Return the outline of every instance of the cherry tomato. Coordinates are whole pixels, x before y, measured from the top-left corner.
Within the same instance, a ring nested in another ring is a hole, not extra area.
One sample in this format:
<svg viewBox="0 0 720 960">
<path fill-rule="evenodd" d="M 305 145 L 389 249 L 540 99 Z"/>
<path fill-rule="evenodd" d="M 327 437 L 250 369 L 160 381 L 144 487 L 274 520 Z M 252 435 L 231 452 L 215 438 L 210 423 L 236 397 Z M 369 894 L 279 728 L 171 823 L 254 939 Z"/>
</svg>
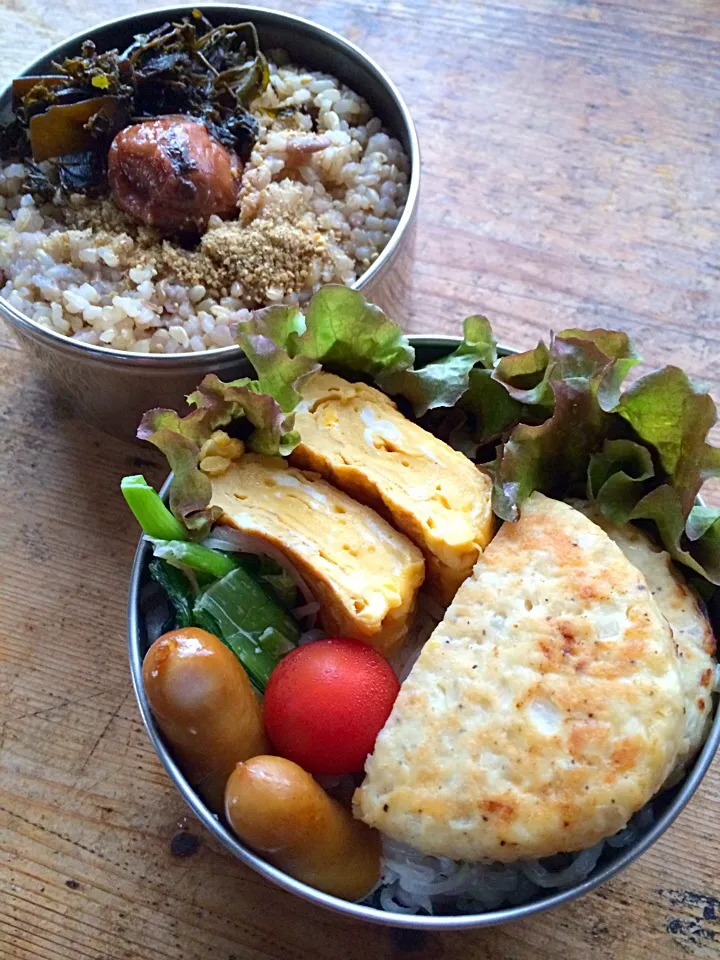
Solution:
<svg viewBox="0 0 720 960">
<path fill-rule="evenodd" d="M 289 653 L 271 674 L 264 698 L 264 717 L 266 730 L 278 754 L 295 762 L 311 774 L 337 775 L 360 771 L 391 710 L 399 690 L 399 683 L 392 669 L 382 656 L 362 642 L 349 639 L 326 639 L 312 642 Z"/>
</svg>

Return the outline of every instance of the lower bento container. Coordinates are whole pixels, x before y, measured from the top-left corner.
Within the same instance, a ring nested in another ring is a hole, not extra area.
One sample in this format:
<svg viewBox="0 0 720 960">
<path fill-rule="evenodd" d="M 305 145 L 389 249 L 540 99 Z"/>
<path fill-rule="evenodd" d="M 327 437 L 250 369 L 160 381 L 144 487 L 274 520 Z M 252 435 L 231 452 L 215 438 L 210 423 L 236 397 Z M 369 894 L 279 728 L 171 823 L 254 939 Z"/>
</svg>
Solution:
<svg viewBox="0 0 720 960">
<path fill-rule="evenodd" d="M 278 886 L 306 900 L 342 915 L 375 924 L 422 930 L 445 930 L 486 927 L 521 919 L 566 903 L 592 890 L 625 868 L 643 853 L 665 832 L 688 803 L 708 769 L 720 742 L 720 713 L 717 709 L 712 727 L 703 748 L 682 780 L 653 799 L 654 819 L 629 846 L 617 849 L 606 846 L 595 868 L 583 882 L 538 897 L 519 906 L 510 906 L 482 913 L 459 915 L 411 915 L 388 912 L 368 906 L 348 902 L 319 891 L 289 876 L 260 857 L 238 840 L 225 824 L 210 811 L 192 788 L 175 762 L 152 716 L 142 683 L 142 663 L 146 650 L 162 631 L 168 612 L 162 593 L 150 578 L 147 567 L 152 554 L 150 545 L 141 540 L 135 557 L 130 585 L 128 641 L 132 680 L 143 721 L 161 762 L 192 811 L 210 832 L 241 861 Z M 410 336 L 409 340 L 415 349 L 419 365 L 441 358 L 456 348 L 460 339 L 443 336 Z M 720 616 L 710 614 L 715 634 L 720 634 Z M 161 492 L 167 496 L 169 479 Z"/>
</svg>

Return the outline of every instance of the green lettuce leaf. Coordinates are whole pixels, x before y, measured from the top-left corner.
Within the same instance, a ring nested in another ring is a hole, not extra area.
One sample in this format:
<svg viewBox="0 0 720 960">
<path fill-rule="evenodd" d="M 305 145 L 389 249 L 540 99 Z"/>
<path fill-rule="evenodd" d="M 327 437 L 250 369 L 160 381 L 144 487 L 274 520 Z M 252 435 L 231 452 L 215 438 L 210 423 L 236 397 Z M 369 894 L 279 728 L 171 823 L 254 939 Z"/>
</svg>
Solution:
<svg viewBox="0 0 720 960">
<path fill-rule="evenodd" d="M 306 351 L 297 349 L 297 339 L 302 335 L 306 328 L 304 315 L 295 307 L 277 306 L 257 311 L 241 324 L 238 330 L 237 340 L 255 369 L 258 378 L 257 385 L 260 392 L 269 394 L 275 398 L 285 413 L 292 413 L 300 399 L 298 389 L 304 380 L 320 368 L 318 363 L 312 359 Z"/>
<path fill-rule="evenodd" d="M 215 374 L 209 374 L 186 400 L 196 408 L 183 418 L 173 410 L 158 409 L 145 413 L 137 433 L 138 437 L 152 443 L 165 454 L 173 474 L 170 490 L 170 507 L 174 515 L 195 535 L 204 536 L 221 511 L 209 506 L 212 489 L 210 480 L 198 467 L 201 446 L 214 431 L 244 417 L 254 428 L 248 443 L 253 450 L 271 455 L 289 453 L 300 441 L 293 428 L 294 414 L 283 410 L 276 397 L 261 390 L 261 380 L 242 379 L 230 382 L 221 381 Z M 285 364 L 281 357 L 272 372 L 266 375 L 265 384 L 274 386 L 284 403 L 289 404 L 292 391 L 296 391 L 298 381 L 309 375 L 318 366 L 302 358 Z"/>
<path fill-rule="evenodd" d="M 493 379 L 502 384 L 510 396 L 520 403 L 531 405 L 546 405 L 552 402 L 552 392 L 547 383 L 550 370 L 550 352 L 542 340 L 534 349 L 520 353 L 507 355 L 499 360 L 493 372 Z"/>
<path fill-rule="evenodd" d="M 548 418 L 536 425 L 518 424 L 500 449 L 491 469 L 494 476 L 493 509 L 504 520 L 517 520 L 523 501 L 535 490 L 554 496 L 572 496 L 580 493 L 585 485 L 590 456 L 601 447 L 611 428 L 613 418 L 604 408 L 619 395 L 620 384 L 637 358 L 626 335 L 595 329 L 582 336 L 580 331 L 573 329 L 556 335 L 548 351 L 541 342 L 535 350 L 500 360 L 493 373 L 493 379 L 502 384 L 513 399 L 523 404 L 542 420 L 544 408 L 550 403 L 552 412 Z"/>
<path fill-rule="evenodd" d="M 467 390 L 460 400 L 459 407 L 466 413 L 468 418 L 464 427 L 468 438 L 464 453 L 471 449 L 473 458 L 481 446 L 500 440 L 515 426 L 522 420 L 525 409 L 522 403 L 512 397 L 500 382 L 493 378 L 492 370 L 476 367 L 469 373 Z"/>
<path fill-rule="evenodd" d="M 690 541 L 698 541 L 710 533 L 712 529 L 720 518 L 720 508 L 713 508 L 698 504 L 696 504 L 690 512 L 686 525 L 686 535 Z"/>
<path fill-rule="evenodd" d="M 273 396 L 259 392 L 257 381 L 253 381 L 248 378 L 226 382 L 220 380 L 214 373 L 205 376 L 196 390 L 187 397 L 187 403 L 196 408 L 196 414 L 203 417 L 203 432 L 202 439 L 206 439 L 214 429 L 225 426 L 234 419 L 246 417 L 254 427 L 273 427 L 280 436 L 286 422 L 285 414 L 277 401 Z"/>
<path fill-rule="evenodd" d="M 239 327 L 238 341 L 255 365 L 252 337 L 267 337 L 290 361 L 299 357 L 358 375 L 367 374 L 373 376 L 410 367 L 414 361 L 414 350 L 398 325 L 387 317 L 380 308 L 368 302 L 360 293 L 342 285 L 328 285 L 321 288 L 310 300 L 304 315 L 295 307 L 278 307 L 256 312 Z"/>
<path fill-rule="evenodd" d="M 615 524 L 622 525 L 628 522 L 637 504 L 649 489 L 648 481 L 656 476 L 651 453 L 646 447 L 630 439 L 606 440 L 601 451 L 591 455 L 587 475 L 587 493 L 589 498 L 597 501 L 604 515 Z"/>
<path fill-rule="evenodd" d="M 513 521 L 519 518 L 521 506 L 535 489 L 554 497 L 572 496 L 583 485 L 590 453 L 601 441 L 606 428 L 603 415 L 593 404 L 593 399 L 585 383 L 566 380 L 557 380 L 550 383 L 554 402 L 552 415 L 539 425 L 520 424 L 515 427 L 490 468 L 494 478 L 493 495 L 493 511 L 503 519 Z"/>
<path fill-rule="evenodd" d="M 720 524 L 714 523 L 705 526 L 704 534 L 692 543 L 686 535 L 687 516 L 680 493 L 668 484 L 662 484 L 646 495 L 636 506 L 631 515 L 630 520 L 649 520 L 654 522 L 664 546 L 672 558 L 716 585 L 720 584 Z"/>
<path fill-rule="evenodd" d="M 497 364 L 493 377 L 502 383 L 513 398 L 527 405 L 549 406 L 553 398 L 551 380 L 587 380 L 601 410 L 608 413 L 618 402 L 620 387 L 631 367 L 639 361 L 627 335 L 619 332 L 596 329 L 587 331 L 571 328 L 556 334 L 549 350 L 542 341 L 532 350 L 502 358 Z"/>
<path fill-rule="evenodd" d="M 399 326 L 388 318 L 380 308 L 370 303 L 358 292 L 344 286 L 329 285 L 321 288 L 310 301 L 305 317 L 306 329 L 302 336 L 292 335 L 290 339 L 294 341 L 294 355 L 301 353 L 314 360 L 358 374 L 377 375 L 381 373 L 411 367 L 416 354 Z"/>
<path fill-rule="evenodd" d="M 248 442 L 253 451 L 270 455 L 288 455 L 301 439 L 294 429 L 294 412 L 299 401 L 301 384 L 325 363 L 356 373 L 373 375 L 412 366 L 415 353 L 399 326 L 357 292 L 343 286 L 326 286 L 311 299 L 304 316 L 296 307 L 275 307 L 255 312 L 239 329 L 238 340 L 255 369 L 258 379 L 244 378 L 227 383 L 209 374 L 186 400 L 196 409 L 183 418 L 173 410 L 156 409 L 145 414 L 136 435 L 154 444 L 164 453 L 173 472 L 169 504 L 174 515 L 196 536 L 204 535 L 219 513 L 208 506 L 211 496 L 211 482 L 198 468 L 199 449 L 214 431 L 244 417 L 254 428 Z"/>
<path fill-rule="evenodd" d="M 639 379 L 621 395 L 614 409 L 616 419 L 631 426 L 634 439 L 607 441 L 602 450 L 591 457 L 588 473 L 588 494 L 596 499 L 607 518 L 618 524 L 634 521 L 650 521 L 655 524 L 662 542 L 674 560 L 714 584 L 720 583 L 720 510 L 698 504 L 696 499 L 705 478 L 718 474 L 718 451 L 707 443 L 708 432 L 716 421 L 715 405 L 704 387 L 691 381 L 683 371 L 675 367 L 667 367 Z"/>
<path fill-rule="evenodd" d="M 311 374 L 320 370 L 320 365 L 302 354 L 291 358 L 269 338 L 264 336 L 248 336 L 243 338 L 243 347 L 258 375 L 256 392 L 269 395 L 276 401 L 283 412 L 289 414 L 294 411 L 301 398 L 299 387 Z"/>
<path fill-rule="evenodd" d="M 711 476 L 720 476 L 720 450 L 707 444 L 707 435 L 717 418 L 715 404 L 704 386 L 695 383 L 678 367 L 666 367 L 639 379 L 621 396 L 616 408 L 617 413 L 630 423 L 638 437 L 657 451 L 662 468 L 679 496 L 684 514 L 688 515 L 704 480 Z"/>
<path fill-rule="evenodd" d="M 306 322 L 303 313 L 296 307 L 279 305 L 252 312 L 249 317 L 242 322 L 238 328 L 237 339 L 238 344 L 245 349 L 246 345 L 246 338 L 254 336 L 265 336 L 274 343 L 276 347 L 293 356 L 297 352 L 295 348 L 297 338 L 303 334 L 306 328 Z"/>
<path fill-rule="evenodd" d="M 708 526 L 702 536 L 691 543 L 686 529 L 686 536 L 688 540 L 687 551 L 692 557 L 695 564 L 694 568 L 707 580 L 714 585 L 720 585 L 720 523 L 716 521 Z"/>
<path fill-rule="evenodd" d="M 149 411 L 137 433 L 164 451 L 175 474 L 171 492 L 171 509 L 193 534 L 200 536 L 215 519 L 208 507 L 211 485 L 197 467 L 199 448 L 212 431 L 242 417 L 251 425 L 250 448 L 270 454 L 288 454 L 299 441 L 293 422 L 303 382 L 323 364 L 352 378 L 374 378 L 385 392 L 402 395 L 412 403 L 423 425 L 473 458 L 495 458 L 483 465 L 493 476 L 493 509 L 503 520 L 516 521 L 527 497 L 535 490 L 560 498 L 591 496 L 612 522 L 653 524 L 671 555 L 707 581 L 720 582 L 720 511 L 702 506 L 695 501 L 705 479 L 720 475 L 720 452 L 708 443 L 708 433 L 716 421 L 715 405 L 707 392 L 674 366 L 644 376 L 623 391 L 626 375 L 639 360 L 626 334 L 619 331 L 567 329 L 529 351 L 497 359 L 494 336 L 487 319 L 476 315 L 465 320 L 463 341 L 448 356 L 414 370 L 414 351 L 398 325 L 356 292 L 342 286 L 323 287 L 302 311 L 295 307 L 274 307 L 253 313 L 240 327 L 237 339 L 255 368 L 258 377 L 225 383 L 209 375 L 188 399 L 194 409 L 186 418 L 167 410 Z"/>
<path fill-rule="evenodd" d="M 171 511 L 189 530 L 202 535 L 219 516 L 220 511 L 208 506 L 211 496 L 211 485 L 209 479 L 197 468 L 200 445 L 212 432 L 206 421 L 197 416 L 197 410 L 182 419 L 174 410 L 154 409 L 144 415 L 137 433 L 138 438 L 152 443 L 164 454 L 173 473 L 173 479 L 170 487 L 169 500 Z"/>
<path fill-rule="evenodd" d="M 591 378 L 600 408 L 605 412 L 611 412 L 618 402 L 622 385 L 631 368 L 640 362 L 640 358 L 634 349 L 628 335 L 623 332 L 595 328 L 587 331 L 573 328 L 562 331 L 556 338 L 568 344 L 583 344 L 580 357 L 579 376 L 588 376 L 588 361 L 591 355 L 588 344 L 592 344 L 596 349 L 594 359 L 595 371 Z M 573 367 L 567 365 L 567 359 L 564 376 L 573 376 Z M 574 359 L 578 358 L 578 354 L 574 354 Z"/>
<path fill-rule="evenodd" d="M 418 418 L 430 410 L 440 407 L 453 407 L 468 390 L 470 373 L 478 362 L 491 369 L 497 358 L 496 343 L 488 320 L 481 316 L 470 316 L 464 322 L 464 337 L 459 346 L 445 358 L 430 363 L 418 370 L 411 369 L 382 373 L 377 377 L 378 384 L 383 391 L 391 395 L 401 394 L 413 404 L 415 414 Z"/>
<path fill-rule="evenodd" d="M 214 373 L 205 377 L 196 391 L 187 398 L 188 402 L 207 414 L 207 422 L 211 427 L 207 437 L 213 430 L 245 417 L 255 429 L 249 439 L 249 447 L 256 452 L 271 455 L 287 455 L 297 444 L 298 438 L 294 430 L 294 402 L 287 413 L 273 394 L 262 391 L 263 381 L 242 380 L 227 382 L 221 381 Z M 298 382 L 317 369 L 317 365 L 302 363 L 303 358 L 299 358 L 299 363 L 280 361 L 264 381 L 266 388 L 272 383 L 283 401 L 289 405 L 289 397 L 294 393 L 299 398 L 297 391 Z"/>
</svg>

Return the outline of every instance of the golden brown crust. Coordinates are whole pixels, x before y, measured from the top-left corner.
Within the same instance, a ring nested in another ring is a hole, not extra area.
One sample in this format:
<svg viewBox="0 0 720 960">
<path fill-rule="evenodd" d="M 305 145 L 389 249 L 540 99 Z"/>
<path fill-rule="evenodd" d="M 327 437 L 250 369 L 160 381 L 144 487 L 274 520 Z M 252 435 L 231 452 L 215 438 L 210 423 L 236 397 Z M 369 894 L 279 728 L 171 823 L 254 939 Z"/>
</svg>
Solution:
<svg viewBox="0 0 720 960">
<path fill-rule="evenodd" d="M 587 503 L 573 504 L 602 528 L 646 579 L 650 592 L 671 628 L 678 655 L 678 666 L 685 696 L 684 724 L 685 730 L 684 741 L 671 776 L 671 782 L 677 779 L 703 743 L 710 726 L 712 715 L 712 697 L 710 693 L 714 682 L 716 642 L 710 623 L 693 591 L 666 552 L 656 545 L 639 529 L 632 525 L 620 527 L 610 523 L 595 506 Z"/>
<path fill-rule="evenodd" d="M 509 861 L 583 849 L 618 830 L 659 789 L 674 764 L 681 743 L 683 698 L 671 634 L 642 577 L 604 532 L 570 507 L 535 493 L 526 504 L 519 522 L 505 524 L 480 558 L 470 579 L 464 584 L 403 685 L 391 715 L 366 766 L 367 778 L 356 794 L 356 813 L 368 824 L 427 853 L 460 859 Z"/>
</svg>

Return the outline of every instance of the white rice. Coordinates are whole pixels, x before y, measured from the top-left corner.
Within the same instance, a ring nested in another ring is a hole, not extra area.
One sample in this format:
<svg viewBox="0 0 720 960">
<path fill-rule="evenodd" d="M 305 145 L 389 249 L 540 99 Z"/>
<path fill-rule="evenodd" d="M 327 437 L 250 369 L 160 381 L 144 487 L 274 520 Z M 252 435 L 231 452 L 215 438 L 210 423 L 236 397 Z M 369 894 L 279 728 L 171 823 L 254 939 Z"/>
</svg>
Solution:
<svg viewBox="0 0 720 960">
<path fill-rule="evenodd" d="M 30 193 L 23 164 L 0 164 L 0 293 L 21 312 L 44 327 L 91 344 L 142 353 L 184 353 L 231 345 L 236 325 L 248 308 L 275 303 L 302 304 L 325 282 L 353 283 L 377 258 L 397 226 L 407 200 L 409 163 L 399 142 L 387 134 L 364 100 L 330 75 L 272 63 L 270 85 L 252 107 L 260 123 L 260 135 L 242 175 L 239 222 L 253 225 L 270 216 L 301 226 L 317 242 L 317 252 L 306 256 L 301 281 L 280 283 L 271 279 L 249 290 L 240 276 L 224 287 L 214 288 L 202 276 L 195 283 L 181 282 L 163 262 L 158 270 L 147 253 L 148 243 L 160 251 L 159 238 L 146 229 L 136 230 L 114 207 L 76 194 L 65 200 L 58 192 L 51 204 Z M 311 134 L 326 138 L 330 144 L 320 151 L 299 156 L 286 148 L 293 139 Z M 89 227 L 77 229 L 76 218 L 96 214 Z M 220 229 L 224 223 L 214 216 L 208 229 Z M 115 216 L 101 220 L 107 206 Z"/>
</svg>

